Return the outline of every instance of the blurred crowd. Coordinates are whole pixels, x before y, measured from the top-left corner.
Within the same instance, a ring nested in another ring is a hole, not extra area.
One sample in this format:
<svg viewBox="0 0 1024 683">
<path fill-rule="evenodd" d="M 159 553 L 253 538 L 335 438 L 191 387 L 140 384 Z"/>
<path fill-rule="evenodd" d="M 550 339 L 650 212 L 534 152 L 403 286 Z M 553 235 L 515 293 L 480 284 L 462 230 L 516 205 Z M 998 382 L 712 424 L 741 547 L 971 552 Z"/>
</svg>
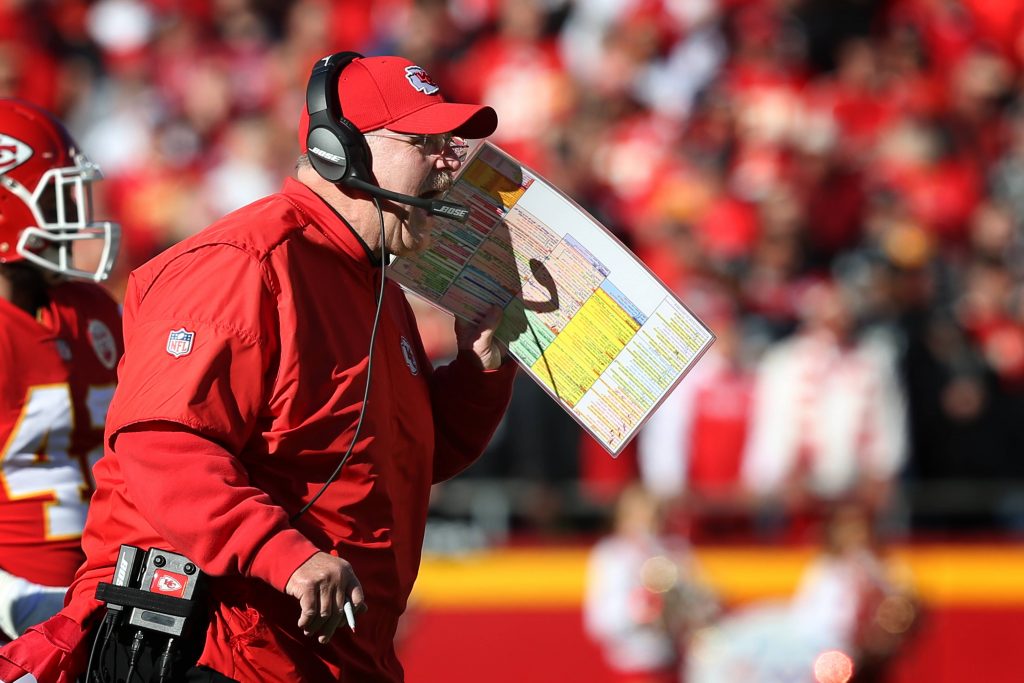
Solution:
<svg viewBox="0 0 1024 683">
<path fill-rule="evenodd" d="M 276 190 L 298 156 L 296 129 L 310 67 L 317 58 L 337 50 L 402 54 L 426 68 L 453 98 L 489 103 L 501 116 L 493 141 L 575 199 L 625 242 L 720 338 L 623 455 L 613 461 L 528 379 L 521 377 L 507 421 L 470 477 L 524 481 L 530 486 L 524 524 L 556 527 L 567 513 L 563 486 L 580 483 L 580 498 L 603 506 L 639 480 L 675 511 L 675 525 L 692 538 L 769 533 L 795 535 L 836 502 L 859 504 L 883 517 L 920 528 L 1024 530 L 1024 242 L 1024 5 L 1002 0 L 53 0 L 7 0 L 0 4 L 0 95 L 26 98 L 58 113 L 104 173 L 98 212 L 123 224 L 122 258 L 109 286 L 120 295 L 129 270 L 228 211 Z M 450 325 L 423 305 L 424 337 L 437 359 L 451 352 Z M 944 509 L 929 492 L 946 482 L 982 488 L 983 506 L 954 505 L 972 497 L 954 486 Z"/>
</svg>

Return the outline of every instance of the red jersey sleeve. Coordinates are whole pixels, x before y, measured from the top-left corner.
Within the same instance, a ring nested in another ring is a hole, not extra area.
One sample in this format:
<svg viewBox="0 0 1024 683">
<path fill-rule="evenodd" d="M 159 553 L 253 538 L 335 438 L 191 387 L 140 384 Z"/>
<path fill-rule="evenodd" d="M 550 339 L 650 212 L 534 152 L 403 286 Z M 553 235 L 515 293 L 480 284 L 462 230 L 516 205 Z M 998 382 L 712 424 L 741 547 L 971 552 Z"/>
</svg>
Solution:
<svg viewBox="0 0 1024 683">
<path fill-rule="evenodd" d="M 121 352 L 121 327 L 117 305 L 103 289 L 91 283 L 64 283 L 49 288 L 49 304 L 34 317 L 0 298 L 0 568 L 32 582 L 52 586 L 66 586 L 83 560 L 80 539 L 93 487 L 90 467 L 102 455 L 103 425 L 115 380 L 115 367 Z"/>
</svg>

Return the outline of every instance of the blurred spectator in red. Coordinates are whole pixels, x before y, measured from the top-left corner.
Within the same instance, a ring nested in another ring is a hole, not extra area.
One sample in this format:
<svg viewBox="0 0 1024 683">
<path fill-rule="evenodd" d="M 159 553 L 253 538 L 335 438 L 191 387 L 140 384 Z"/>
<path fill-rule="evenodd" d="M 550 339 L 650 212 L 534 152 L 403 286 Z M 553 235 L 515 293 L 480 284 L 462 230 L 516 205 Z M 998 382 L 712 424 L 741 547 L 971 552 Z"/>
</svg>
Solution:
<svg viewBox="0 0 1024 683">
<path fill-rule="evenodd" d="M 46 46 L 47 28 L 44 14 L 37 11 L 27 2 L 4 2 L 0 9 L 0 97 L 17 98 L 29 101 L 50 111 L 57 111 L 57 103 L 60 62 Z"/>
<path fill-rule="evenodd" d="M 997 49 L 1005 56 L 1014 62 L 1016 67 L 1024 66 L 1024 8 L 1021 4 L 999 0 L 964 0 L 964 4 L 969 8 L 980 35 L 985 36 L 987 42 Z"/>
<path fill-rule="evenodd" d="M 802 214 L 795 212 L 796 200 L 785 186 L 780 186 L 775 192 L 758 206 L 757 216 L 763 231 L 751 248 L 752 252 L 742 271 L 739 288 L 741 300 L 752 328 L 760 332 L 769 341 L 773 341 L 791 331 L 798 316 L 799 301 L 808 279 L 804 273 L 807 263 L 803 230 Z"/>
<path fill-rule="evenodd" d="M 925 51 L 933 68 L 939 73 L 948 73 L 955 64 L 970 48 L 977 39 L 977 29 L 970 12 L 961 0 L 898 0 L 891 5 L 887 19 L 888 24 L 909 27 L 922 38 Z"/>
<path fill-rule="evenodd" d="M 56 104 L 57 65 L 48 53 L 25 41 L 0 38 L 0 96 L 18 98 L 33 102 L 52 109 Z"/>
<path fill-rule="evenodd" d="M 985 169 L 999 158 L 1007 144 L 1009 132 L 1003 110 L 1003 105 L 1011 95 L 1014 88 L 1014 75 L 1010 63 L 997 53 L 985 48 L 976 47 L 964 56 L 949 75 L 947 113 L 949 133 L 954 151 L 974 164 L 976 173 L 983 174 Z"/>
<path fill-rule="evenodd" d="M 694 543 L 749 537 L 749 502 L 740 477 L 742 458 L 747 437 L 755 376 L 744 353 L 738 320 L 729 302 L 720 302 L 720 309 L 703 314 L 702 319 L 715 331 L 717 338 L 713 346 L 653 415 L 638 436 L 640 475 L 645 486 L 665 506 L 668 529 L 687 536 Z"/>
<path fill-rule="evenodd" d="M 800 205 L 799 210 L 806 227 L 806 247 L 815 261 L 827 263 L 844 251 L 855 247 L 863 238 L 863 225 L 867 199 L 863 172 L 858 164 L 854 164 L 828 149 L 804 149 L 795 155 L 791 176 L 792 186 L 789 190 Z"/>
<path fill-rule="evenodd" d="M 1024 323 L 1020 287 L 1015 285 L 1012 271 L 1004 259 L 1011 254 L 1009 248 L 1014 235 L 1014 229 L 1010 216 L 993 204 L 982 204 L 975 212 L 971 233 L 974 258 L 967 268 L 964 290 L 957 303 L 957 311 L 962 327 L 977 345 L 983 357 L 999 378 L 1005 389 L 1018 393 L 1024 392 Z"/>
<path fill-rule="evenodd" d="M 666 187 L 671 191 L 679 190 L 680 184 L 693 185 L 688 178 L 692 173 L 674 151 L 679 139 L 679 129 L 675 124 L 638 108 L 630 100 L 622 100 L 619 109 L 604 122 L 605 126 L 598 138 L 591 141 L 593 148 L 590 158 L 592 176 L 600 198 L 600 206 L 610 219 L 612 231 L 622 234 L 628 243 L 640 243 L 656 249 L 657 236 L 648 240 L 648 233 L 657 230 L 657 209 Z"/>
</svg>

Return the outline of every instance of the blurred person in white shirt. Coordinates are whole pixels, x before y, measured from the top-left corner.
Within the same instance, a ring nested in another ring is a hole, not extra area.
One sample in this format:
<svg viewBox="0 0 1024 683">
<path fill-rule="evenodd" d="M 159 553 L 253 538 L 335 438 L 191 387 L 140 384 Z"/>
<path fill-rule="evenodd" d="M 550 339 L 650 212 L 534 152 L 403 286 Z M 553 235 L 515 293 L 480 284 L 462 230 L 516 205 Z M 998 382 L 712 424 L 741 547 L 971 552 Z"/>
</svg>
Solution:
<svg viewBox="0 0 1024 683">
<path fill-rule="evenodd" d="M 832 502 L 842 499 L 856 499 L 875 511 L 883 509 L 889 501 L 891 486 L 907 458 L 906 408 L 893 345 L 881 337 L 855 335 L 852 303 L 839 285 L 830 281 L 819 281 L 809 286 L 802 298 L 800 327 L 793 335 L 768 348 L 758 365 L 751 422 L 742 465 L 743 485 L 768 507 L 780 506 L 797 526 L 802 516 L 813 519 Z"/>
<path fill-rule="evenodd" d="M 662 531 L 661 509 L 656 499 L 638 483 L 624 490 L 617 503 L 612 534 L 600 540 L 592 550 L 588 564 L 583 616 L 586 633 L 600 646 L 606 661 L 620 683 L 673 683 L 678 680 L 679 665 L 689 633 L 718 613 L 717 601 L 696 578 L 696 568 L 687 544 L 682 538 L 665 535 Z"/>
</svg>

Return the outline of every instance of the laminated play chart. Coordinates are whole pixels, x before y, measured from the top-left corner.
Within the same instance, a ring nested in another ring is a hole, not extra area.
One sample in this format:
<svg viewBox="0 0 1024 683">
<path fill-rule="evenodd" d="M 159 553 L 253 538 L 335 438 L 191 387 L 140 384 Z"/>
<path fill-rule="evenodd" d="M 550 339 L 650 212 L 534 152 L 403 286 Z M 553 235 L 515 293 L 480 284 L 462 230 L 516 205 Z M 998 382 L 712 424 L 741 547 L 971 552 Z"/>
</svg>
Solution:
<svg viewBox="0 0 1024 683">
<path fill-rule="evenodd" d="M 714 334 L 606 228 L 547 181 L 486 141 L 476 148 L 447 197 L 472 209 L 467 223 L 436 219 L 430 248 L 418 255 L 395 259 L 387 274 L 408 290 L 460 318 L 476 321 L 495 303 L 505 311 L 497 335 L 523 369 L 614 457 L 619 454 L 661 402 L 714 341 Z"/>
</svg>

